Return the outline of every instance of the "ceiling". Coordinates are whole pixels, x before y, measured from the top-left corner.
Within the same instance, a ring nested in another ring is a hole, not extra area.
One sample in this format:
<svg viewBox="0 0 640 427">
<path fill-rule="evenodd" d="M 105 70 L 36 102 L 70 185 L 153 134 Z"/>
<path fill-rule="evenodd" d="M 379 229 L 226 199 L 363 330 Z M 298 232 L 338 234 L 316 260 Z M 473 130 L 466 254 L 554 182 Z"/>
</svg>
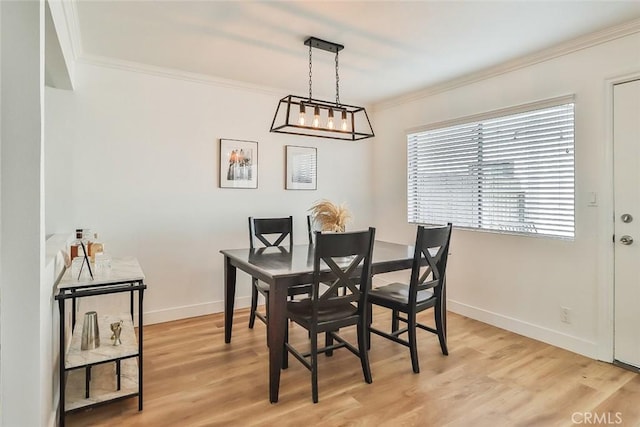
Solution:
<svg viewBox="0 0 640 427">
<path fill-rule="evenodd" d="M 389 1 L 111 1 L 75 0 L 74 4 L 79 36 L 78 57 L 139 64 L 240 82 L 247 85 L 264 87 L 288 94 L 306 96 L 308 92 L 308 47 L 302 43 L 309 35 L 345 45 L 339 56 L 340 98 L 345 103 L 373 103 L 465 76 L 605 28 L 640 19 L 640 1 Z M 313 98 L 335 99 L 335 56 L 329 52 L 313 49 Z"/>
</svg>

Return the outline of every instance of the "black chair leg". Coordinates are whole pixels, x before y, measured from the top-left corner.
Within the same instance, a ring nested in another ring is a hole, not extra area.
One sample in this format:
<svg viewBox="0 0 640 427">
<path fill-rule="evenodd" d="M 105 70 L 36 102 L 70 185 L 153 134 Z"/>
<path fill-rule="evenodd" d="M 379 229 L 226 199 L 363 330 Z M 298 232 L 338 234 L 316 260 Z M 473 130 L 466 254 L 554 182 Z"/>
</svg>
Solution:
<svg viewBox="0 0 640 427">
<path fill-rule="evenodd" d="M 435 317 L 435 324 L 442 352 L 444 355 L 448 355 L 448 351 L 446 339 L 446 317 L 445 319 L 446 313 L 442 310 L 441 305 L 437 304 L 434 311 Z"/>
<path fill-rule="evenodd" d="M 358 349 L 364 377 L 367 383 L 372 383 L 372 378 L 370 366 L 368 356 L 368 327 L 361 322 L 357 325 L 358 345 Z"/>
<path fill-rule="evenodd" d="M 325 333 L 325 347 L 329 347 L 329 346 L 333 345 L 333 336 L 331 335 L 332 331 L 328 331 L 326 332 Z M 333 354 L 333 350 L 328 350 L 324 353 L 327 357 L 331 357 Z M 334 332 L 338 333 L 338 330 Z"/>
<path fill-rule="evenodd" d="M 408 333 L 409 345 L 411 356 L 412 367 L 414 373 L 420 373 L 419 367 L 417 347 L 416 324 L 416 315 L 417 314 L 413 313 L 408 315 Z"/>
<path fill-rule="evenodd" d="M 399 330 L 399 311 L 397 310 L 393 310 L 392 313 L 392 323 L 391 328 L 392 332 L 395 332 Z"/>
<path fill-rule="evenodd" d="M 317 333 L 315 330 L 311 332 L 311 346 L 310 353 L 311 370 L 312 392 L 312 397 L 313 403 L 318 403 L 318 358 Z"/>
<path fill-rule="evenodd" d="M 249 323 L 249 329 L 253 329 L 255 322 L 258 296 L 257 283 L 257 279 L 253 278 L 252 279 L 252 294 L 250 314 Z"/>
<path fill-rule="evenodd" d="M 371 346 L 371 333 L 370 329 L 372 324 L 372 311 L 373 307 L 371 303 L 368 303 L 367 312 L 367 326 L 366 330 L 367 340 L 367 350 L 370 350 Z"/>
</svg>

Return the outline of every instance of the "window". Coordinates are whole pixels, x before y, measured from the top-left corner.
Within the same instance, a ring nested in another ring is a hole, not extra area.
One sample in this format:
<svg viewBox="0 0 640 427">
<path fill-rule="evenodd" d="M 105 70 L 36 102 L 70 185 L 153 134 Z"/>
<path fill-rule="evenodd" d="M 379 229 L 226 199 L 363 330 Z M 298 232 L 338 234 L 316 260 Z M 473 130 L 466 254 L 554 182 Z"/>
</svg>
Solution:
<svg viewBox="0 0 640 427">
<path fill-rule="evenodd" d="M 575 233 L 574 210 L 574 105 L 572 96 L 439 125 L 407 134 L 408 160 L 408 222 L 434 224 L 451 222 L 457 227 L 509 233 L 538 235 L 573 238 Z"/>
</svg>

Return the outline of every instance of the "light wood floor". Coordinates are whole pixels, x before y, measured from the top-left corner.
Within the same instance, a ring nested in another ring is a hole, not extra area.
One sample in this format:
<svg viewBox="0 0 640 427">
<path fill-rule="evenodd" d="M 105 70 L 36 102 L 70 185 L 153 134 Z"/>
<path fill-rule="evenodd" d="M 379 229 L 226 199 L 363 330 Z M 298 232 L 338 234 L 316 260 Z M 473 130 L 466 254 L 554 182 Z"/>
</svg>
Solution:
<svg viewBox="0 0 640 427">
<path fill-rule="evenodd" d="M 253 331 L 247 328 L 247 309 L 236 311 L 232 343 L 225 345 L 222 313 L 144 327 L 144 411 L 137 412 L 137 397 L 67 415 L 67 426 L 238 426 L 261 425 L 310 426 L 536 426 L 611 425 L 640 426 L 640 375 L 609 364 L 595 361 L 449 312 L 449 356 L 442 356 L 436 335 L 419 330 L 421 374 L 412 374 L 408 349 L 374 335 L 370 354 L 373 384 L 364 383 L 358 359 L 345 349 L 337 350 L 331 358 L 321 356 L 319 371 L 319 404 L 311 402 L 310 373 L 290 356 L 290 368 L 282 373 L 279 403 L 268 403 L 268 370 L 265 326 L 258 321 Z M 374 324 L 380 327 L 388 326 L 390 316 L 384 311 L 374 311 Z M 293 327 L 291 339 L 294 343 L 306 342 L 306 331 Z M 433 315 L 429 310 L 421 316 L 424 322 Z"/>
</svg>

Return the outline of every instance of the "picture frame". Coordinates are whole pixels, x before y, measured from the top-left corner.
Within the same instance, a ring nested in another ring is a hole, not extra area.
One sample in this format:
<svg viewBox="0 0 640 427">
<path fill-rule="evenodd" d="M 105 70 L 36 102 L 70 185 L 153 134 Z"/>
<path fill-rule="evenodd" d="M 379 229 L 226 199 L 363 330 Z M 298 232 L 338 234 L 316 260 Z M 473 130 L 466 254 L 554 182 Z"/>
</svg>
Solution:
<svg viewBox="0 0 640 427">
<path fill-rule="evenodd" d="M 253 141 L 230 139 L 220 139 L 219 148 L 219 186 L 222 188 L 233 188 L 254 189 L 258 188 L 258 142 Z"/>
<path fill-rule="evenodd" d="M 290 190 L 317 190 L 317 149 L 314 147 L 308 147 L 288 145 L 285 148 L 286 158 L 285 189 Z"/>
</svg>

